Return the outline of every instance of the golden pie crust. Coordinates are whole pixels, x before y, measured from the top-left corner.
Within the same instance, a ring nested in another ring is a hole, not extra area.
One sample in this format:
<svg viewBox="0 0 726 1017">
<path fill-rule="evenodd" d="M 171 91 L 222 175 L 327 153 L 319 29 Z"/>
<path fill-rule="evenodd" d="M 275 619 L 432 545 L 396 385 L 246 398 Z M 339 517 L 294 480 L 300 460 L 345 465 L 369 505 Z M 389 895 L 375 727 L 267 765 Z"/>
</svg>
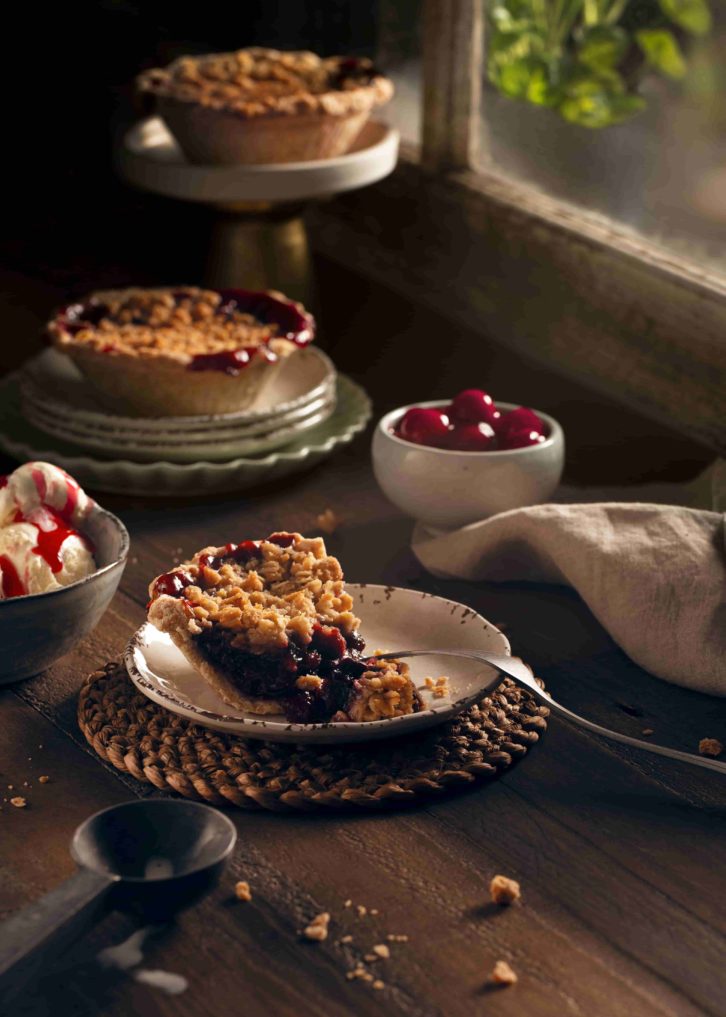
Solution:
<svg viewBox="0 0 726 1017">
<path fill-rule="evenodd" d="M 390 100 L 393 94 L 392 82 L 376 70 L 368 59 L 344 57 L 322 58 L 308 51 L 286 52 L 256 47 L 228 53 L 181 57 L 167 67 L 147 70 L 136 79 L 140 92 L 153 96 L 158 110 L 189 160 L 197 163 L 226 164 L 278 163 L 329 158 L 348 152 L 374 108 Z"/>
<path fill-rule="evenodd" d="M 74 361 L 107 406 L 122 414 L 147 417 L 211 415 L 242 411 L 251 404 L 274 377 L 281 363 L 314 336 L 315 322 L 303 306 L 276 292 L 246 295 L 268 298 L 272 305 L 291 310 L 300 322 L 301 332 L 290 339 L 286 330 L 274 322 L 259 320 L 243 307 L 225 307 L 226 292 L 189 287 L 165 287 L 96 291 L 77 304 L 64 307 L 48 325 L 48 334 L 55 347 Z M 218 369 L 206 368 L 219 362 Z"/>
</svg>

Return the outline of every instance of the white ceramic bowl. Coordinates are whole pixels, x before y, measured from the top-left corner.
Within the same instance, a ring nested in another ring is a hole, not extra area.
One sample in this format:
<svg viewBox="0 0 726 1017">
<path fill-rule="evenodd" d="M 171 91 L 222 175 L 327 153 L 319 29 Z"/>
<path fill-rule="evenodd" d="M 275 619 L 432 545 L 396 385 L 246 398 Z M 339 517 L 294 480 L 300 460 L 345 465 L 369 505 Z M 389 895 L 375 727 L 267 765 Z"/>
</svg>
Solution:
<svg viewBox="0 0 726 1017">
<path fill-rule="evenodd" d="M 462 452 L 417 445 L 397 437 L 392 430 L 410 406 L 403 406 L 383 416 L 375 429 L 372 446 L 373 467 L 376 478 L 385 495 L 402 511 L 428 526 L 440 529 L 455 529 L 508 510 L 547 501 L 558 486 L 563 471 L 565 443 L 562 429 L 555 419 L 538 410 L 534 410 L 547 426 L 548 436 L 544 443 L 520 449 L 482 452 Z M 443 408 L 450 403 L 444 400 L 411 404 L 428 408 Z M 497 406 L 503 411 L 515 409 L 517 404 L 497 402 Z"/>
</svg>

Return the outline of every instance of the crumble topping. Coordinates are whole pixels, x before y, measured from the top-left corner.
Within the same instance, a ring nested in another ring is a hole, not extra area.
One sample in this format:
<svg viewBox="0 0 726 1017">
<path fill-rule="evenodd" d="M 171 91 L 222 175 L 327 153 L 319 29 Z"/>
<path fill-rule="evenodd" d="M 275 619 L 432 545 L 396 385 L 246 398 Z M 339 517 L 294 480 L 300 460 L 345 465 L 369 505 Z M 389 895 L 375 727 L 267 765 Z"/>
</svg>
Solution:
<svg viewBox="0 0 726 1017">
<path fill-rule="evenodd" d="M 491 880 L 489 888 L 492 901 L 496 904 L 502 906 L 510 905 L 521 897 L 520 885 L 517 881 L 503 875 L 495 875 Z"/>
<path fill-rule="evenodd" d="M 699 753 L 704 756 L 715 757 L 713 758 L 720 756 L 724 748 L 723 744 L 717 739 L 713 738 L 702 738 L 699 743 Z"/>
<path fill-rule="evenodd" d="M 181 57 L 164 69 L 156 68 L 140 74 L 136 83 L 141 91 L 247 117 L 320 113 L 337 116 L 368 109 L 389 100 L 393 93 L 392 83 L 375 70 L 369 59 L 337 57 L 322 58 L 308 51 L 282 52 L 272 49 L 253 47 L 234 52 Z"/>
<path fill-rule="evenodd" d="M 295 534 L 273 534 L 271 539 L 216 548 L 205 548 L 167 577 L 179 576 L 189 613 L 189 631 L 198 634 L 216 624 L 232 633 L 231 647 L 258 653 L 286 648 L 291 637 L 303 644 L 311 643 L 315 624 L 332 625 L 347 633 L 355 631 L 361 622 L 352 612 L 352 598 L 344 589 L 343 572 L 337 559 L 327 554 L 323 538 L 308 538 Z M 166 575 L 150 584 L 151 603 L 166 590 Z"/>
<path fill-rule="evenodd" d="M 148 357 L 163 355 L 186 361 L 196 356 L 263 347 L 280 332 L 277 323 L 259 321 L 255 316 L 227 301 L 220 292 L 189 287 L 185 288 L 129 289 L 96 292 L 84 303 L 68 307 L 59 320 L 50 326 L 51 335 L 66 339 L 72 335 L 73 342 L 101 352 L 133 354 Z"/>
<path fill-rule="evenodd" d="M 352 721 L 372 721 L 400 716 L 414 712 L 415 689 L 410 679 L 408 665 L 399 661 L 381 661 L 375 663 L 380 670 L 371 670 L 364 673 L 358 681 L 358 695 L 347 711 Z"/>
</svg>

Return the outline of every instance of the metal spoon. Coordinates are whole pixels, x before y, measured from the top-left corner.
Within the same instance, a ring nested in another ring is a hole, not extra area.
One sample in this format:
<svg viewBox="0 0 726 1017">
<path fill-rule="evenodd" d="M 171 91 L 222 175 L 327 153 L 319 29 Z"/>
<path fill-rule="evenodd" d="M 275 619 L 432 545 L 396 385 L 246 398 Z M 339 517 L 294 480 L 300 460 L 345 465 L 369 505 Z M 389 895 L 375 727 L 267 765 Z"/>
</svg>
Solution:
<svg viewBox="0 0 726 1017">
<path fill-rule="evenodd" d="M 490 681 L 479 687 L 475 693 L 457 702 L 456 706 L 464 708 L 479 700 L 483 695 L 493 691 L 501 682 L 503 676 L 507 676 L 533 694 L 537 700 L 550 708 L 553 712 L 598 735 L 659 755 L 726 774 L 726 763 L 714 759 L 680 751 L 639 739 L 605 728 L 582 717 L 556 702 L 547 691 L 539 686 L 532 671 L 520 658 L 466 650 L 433 649 L 424 651 L 400 651 L 377 655 L 377 659 L 408 658 L 422 656 L 452 656 L 470 659 L 489 665 L 497 671 Z"/>
<path fill-rule="evenodd" d="M 69 851 L 79 867 L 75 875 L 50 893 L 0 925 L 0 1001 L 9 999 L 36 972 L 74 939 L 79 937 L 111 910 L 131 911 L 149 921 L 165 921 L 206 894 L 217 882 L 236 842 L 236 828 L 224 814 L 208 806 L 192 802 L 161 799 L 129 802 L 95 813 L 75 830 Z"/>
</svg>

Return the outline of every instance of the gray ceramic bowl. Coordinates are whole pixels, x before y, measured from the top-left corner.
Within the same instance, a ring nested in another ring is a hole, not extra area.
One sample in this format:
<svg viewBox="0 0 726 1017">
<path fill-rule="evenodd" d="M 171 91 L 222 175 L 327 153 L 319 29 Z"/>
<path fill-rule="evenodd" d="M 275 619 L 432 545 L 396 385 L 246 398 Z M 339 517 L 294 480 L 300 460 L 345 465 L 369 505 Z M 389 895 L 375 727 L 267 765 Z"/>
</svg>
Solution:
<svg viewBox="0 0 726 1017">
<path fill-rule="evenodd" d="M 129 546 L 129 535 L 123 523 L 108 511 L 95 506 L 84 525 L 83 531 L 93 543 L 98 570 L 90 576 L 65 587 L 44 593 L 0 600 L 0 684 L 27 678 L 47 668 L 93 630 L 109 604 L 119 584 L 126 562 Z"/>
</svg>

